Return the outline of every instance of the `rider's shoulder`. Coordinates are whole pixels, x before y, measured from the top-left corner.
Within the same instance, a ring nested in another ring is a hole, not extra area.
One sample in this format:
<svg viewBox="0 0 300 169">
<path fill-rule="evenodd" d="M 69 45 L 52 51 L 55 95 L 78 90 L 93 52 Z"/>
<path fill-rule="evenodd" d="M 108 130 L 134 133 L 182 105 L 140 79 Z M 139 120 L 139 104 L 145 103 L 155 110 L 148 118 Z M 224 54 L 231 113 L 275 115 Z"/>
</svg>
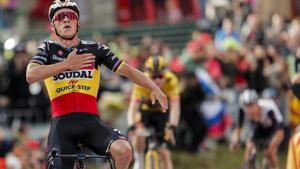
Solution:
<svg viewBox="0 0 300 169">
<path fill-rule="evenodd" d="M 57 42 L 53 40 L 44 40 L 40 43 L 42 44 L 51 45 L 57 45 Z"/>
<path fill-rule="evenodd" d="M 178 78 L 177 77 L 172 71 L 168 70 L 165 72 L 166 76 L 174 78 Z"/>
<path fill-rule="evenodd" d="M 166 70 L 164 77 L 165 75 L 166 80 L 173 83 L 177 83 L 178 81 L 178 79 L 176 75 L 172 72 L 168 70 L 167 72 Z"/>
<path fill-rule="evenodd" d="M 111 49 L 106 45 L 98 42 L 86 40 L 81 40 L 81 44 L 85 46 L 88 46 L 96 48 L 98 50 L 104 50 Z"/>
<path fill-rule="evenodd" d="M 275 100 L 265 98 L 261 98 L 259 99 L 258 100 L 258 104 L 261 106 L 268 107 L 272 107 L 276 105 L 277 104 L 273 101 Z"/>
<path fill-rule="evenodd" d="M 44 40 L 42 41 L 41 42 L 39 48 L 49 48 L 51 46 L 58 46 L 59 45 L 56 41 L 52 40 Z"/>
<path fill-rule="evenodd" d="M 258 105 L 264 110 L 267 112 L 268 111 L 273 111 L 278 117 L 281 116 L 280 110 L 278 106 L 273 99 L 259 99 L 258 101 Z"/>
<path fill-rule="evenodd" d="M 49 46 L 54 44 L 54 42 L 50 40 L 44 40 L 40 42 L 38 48 L 38 49 L 45 50 L 49 50 L 50 47 Z"/>
</svg>

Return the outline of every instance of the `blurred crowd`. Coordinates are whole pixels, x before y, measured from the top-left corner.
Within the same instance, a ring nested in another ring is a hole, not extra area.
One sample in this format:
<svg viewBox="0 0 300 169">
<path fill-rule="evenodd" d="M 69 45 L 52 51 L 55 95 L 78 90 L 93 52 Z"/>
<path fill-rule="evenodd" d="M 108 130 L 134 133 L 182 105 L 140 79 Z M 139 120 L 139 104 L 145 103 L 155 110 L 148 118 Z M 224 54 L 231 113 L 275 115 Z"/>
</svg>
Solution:
<svg viewBox="0 0 300 169">
<path fill-rule="evenodd" d="M 132 46 L 126 36 L 121 33 L 117 35 L 112 39 L 94 35 L 93 40 L 106 44 L 121 58 L 134 67 L 143 70 L 143 64 L 148 56 L 160 54 L 169 60 L 169 69 L 175 73 L 180 78 L 181 100 L 181 121 L 176 133 L 177 143 L 176 148 L 186 150 L 192 153 L 197 153 L 213 147 L 217 143 L 223 143 L 227 141 L 231 130 L 235 123 L 238 110 L 238 97 L 240 92 L 247 88 L 255 89 L 262 97 L 274 99 L 284 114 L 286 126 L 291 130 L 300 123 L 300 102 L 288 89 L 291 76 L 300 70 L 300 18 L 289 19 L 278 13 L 273 13 L 267 21 L 263 22 L 260 16 L 252 10 L 251 5 L 241 4 L 238 8 L 229 9 L 217 20 L 202 19 L 198 28 L 192 32 L 191 37 L 183 49 L 176 53 L 165 42 L 150 35 L 144 35 L 139 46 Z M 5 137 L 5 133 L 0 130 L 0 169 L 6 160 L 6 165 L 14 165 L 14 169 L 25 168 L 31 168 L 38 169 L 43 159 L 44 137 L 48 133 L 36 140 L 29 137 L 27 124 L 48 123 L 50 118 L 49 103 L 46 90 L 41 82 L 30 85 L 26 82 L 25 76 L 27 63 L 34 54 L 34 50 L 39 45 L 39 41 L 30 40 L 18 44 L 13 49 L 10 57 L 0 57 L 0 124 L 11 131 L 10 137 Z M 99 94 L 99 106 L 102 118 L 107 122 L 126 130 L 126 125 L 124 119 L 129 101 L 132 85 L 127 79 L 114 75 L 110 71 L 103 69 Z"/>
</svg>

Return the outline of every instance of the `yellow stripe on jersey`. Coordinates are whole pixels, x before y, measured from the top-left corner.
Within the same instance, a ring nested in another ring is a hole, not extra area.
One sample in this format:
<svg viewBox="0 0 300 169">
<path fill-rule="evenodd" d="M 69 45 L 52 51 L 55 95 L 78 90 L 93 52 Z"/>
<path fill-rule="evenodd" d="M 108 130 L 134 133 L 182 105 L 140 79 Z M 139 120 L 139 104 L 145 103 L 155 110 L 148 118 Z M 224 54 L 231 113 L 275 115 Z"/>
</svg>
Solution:
<svg viewBox="0 0 300 169">
<path fill-rule="evenodd" d="M 116 73 L 119 73 L 120 68 L 126 63 L 122 61 L 122 62 L 118 67 L 116 71 Z"/>
<path fill-rule="evenodd" d="M 48 91 L 48 94 L 50 98 L 50 100 L 55 99 L 55 98 L 71 92 L 77 92 L 97 97 L 100 81 L 100 66 L 98 66 L 98 69 L 86 69 L 74 71 L 69 71 L 63 72 L 57 75 L 53 76 L 50 77 L 45 80 L 45 84 Z"/>
</svg>

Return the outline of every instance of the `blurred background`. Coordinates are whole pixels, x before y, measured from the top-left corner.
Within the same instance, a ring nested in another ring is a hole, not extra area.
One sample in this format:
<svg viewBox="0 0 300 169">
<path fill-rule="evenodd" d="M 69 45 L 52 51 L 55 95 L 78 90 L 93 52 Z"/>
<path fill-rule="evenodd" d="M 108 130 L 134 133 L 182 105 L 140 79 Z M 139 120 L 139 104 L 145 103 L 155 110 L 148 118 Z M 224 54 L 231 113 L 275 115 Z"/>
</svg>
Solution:
<svg viewBox="0 0 300 169">
<path fill-rule="evenodd" d="M 143 64 L 147 57 L 154 54 L 160 54 L 167 58 L 170 70 L 174 72 L 180 78 L 181 100 L 181 119 L 176 135 L 177 146 L 173 148 L 173 156 L 175 169 L 183 168 L 200 169 L 218 169 L 241 168 L 243 149 L 237 152 L 229 153 L 227 147 L 238 114 L 238 95 L 245 88 L 253 88 L 263 97 L 274 99 L 283 113 L 287 129 L 287 133 L 300 123 L 300 101 L 295 98 L 288 89 L 288 83 L 291 76 L 300 70 L 300 0 L 77 0 L 81 11 L 81 22 L 79 36 L 82 40 L 92 40 L 106 44 L 121 58 L 133 66 L 142 70 Z M 48 9 L 53 0 L 0 0 L 0 156 L 0 169 L 5 169 L 5 160 L 14 160 L 24 168 L 40 169 L 44 159 L 43 149 L 49 128 L 50 110 L 47 93 L 42 82 L 28 85 L 25 78 L 26 66 L 41 41 L 51 38 L 50 24 L 48 20 Z M 102 74 L 101 89 L 99 93 L 99 108 L 104 121 L 126 132 L 127 126 L 125 119 L 133 83 L 121 77 L 113 75 L 110 71 L 104 70 Z M 286 149 L 289 135 L 287 135 L 280 152 L 282 169 L 285 165 Z"/>
</svg>

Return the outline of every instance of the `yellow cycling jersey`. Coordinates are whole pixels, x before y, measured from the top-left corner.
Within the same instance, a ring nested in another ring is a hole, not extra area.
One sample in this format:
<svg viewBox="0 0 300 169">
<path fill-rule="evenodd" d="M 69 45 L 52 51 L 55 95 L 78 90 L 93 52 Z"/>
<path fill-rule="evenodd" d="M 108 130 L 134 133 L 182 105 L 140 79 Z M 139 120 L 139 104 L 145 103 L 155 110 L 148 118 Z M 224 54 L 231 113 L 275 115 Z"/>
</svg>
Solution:
<svg viewBox="0 0 300 169">
<path fill-rule="evenodd" d="M 289 119 L 291 127 L 294 128 L 298 125 L 300 124 L 300 100 L 298 99 L 294 96 L 292 96 L 289 102 L 290 113 L 289 114 Z"/>
<path fill-rule="evenodd" d="M 147 89 L 138 85 L 135 85 L 133 89 L 132 96 L 131 98 L 136 101 L 141 102 L 141 105 L 140 110 L 143 111 L 147 111 L 162 112 L 160 105 L 156 102 L 156 104 L 152 105 L 150 97 L 150 91 Z M 175 100 L 179 99 L 179 88 L 178 79 L 176 76 L 176 75 L 169 71 L 168 71 L 166 72 L 165 72 L 162 78 L 163 78 L 164 82 L 162 86 L 161 85 L 161 89 L 168 98 L 169 101 Z M 149 77 L 149 74 L 147 73 L 144 74 Z"/>
<path fill-rule="evenodd" d="M 287 164 L 286 169 L 300 169 L 300 132 L 297 132 L 291 139 L 289 145 L 289 147 L 287 159 Z"/>
</svg>

